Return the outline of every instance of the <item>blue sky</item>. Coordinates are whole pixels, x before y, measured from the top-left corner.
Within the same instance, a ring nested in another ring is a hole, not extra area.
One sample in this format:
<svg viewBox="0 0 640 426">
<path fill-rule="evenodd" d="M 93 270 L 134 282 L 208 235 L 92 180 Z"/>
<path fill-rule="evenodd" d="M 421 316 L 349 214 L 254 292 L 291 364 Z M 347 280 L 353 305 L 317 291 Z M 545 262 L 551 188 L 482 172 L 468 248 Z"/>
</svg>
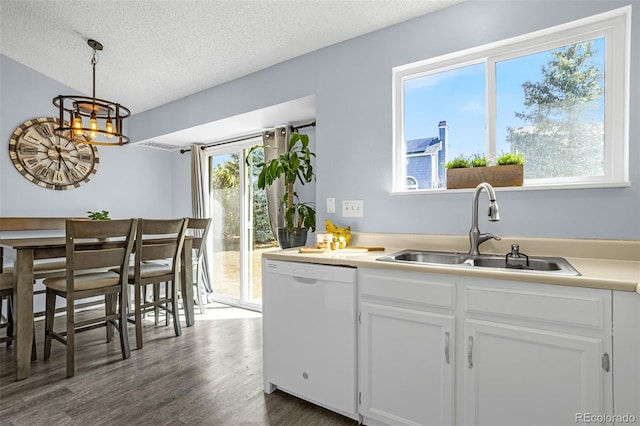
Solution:
<svg viewBox="0 0 640 426">
<path fill-rule="evenodd" d="M 462 68 L 416 78 L 405 82 L 405 136 L 406 140 L 438 136 L 438 123 L 446 120 L 449 126 L 450 159 L 462 153 L 468 156 L 475 154 L 485 154 L 485 111 L 486 107 L 485 90 L 485 63 L 479 63 Z M 541 67 L 553 56 L 547 51 L 536 54 L 510 60 L 498 64 L 497 73 L 498 78 L 497 143 L 497 153 L 509 152 L 509 146 L 505 141 L 508 126 L 519 127 L 525 124 L 516 118 L 514 113 L 524 111 L 524 92 L 521 84 L 526 81 L 541 81 Z M 601 61 L 604 55 L 604 39 L 597 39 L 595 46 Z"/>
</svg>

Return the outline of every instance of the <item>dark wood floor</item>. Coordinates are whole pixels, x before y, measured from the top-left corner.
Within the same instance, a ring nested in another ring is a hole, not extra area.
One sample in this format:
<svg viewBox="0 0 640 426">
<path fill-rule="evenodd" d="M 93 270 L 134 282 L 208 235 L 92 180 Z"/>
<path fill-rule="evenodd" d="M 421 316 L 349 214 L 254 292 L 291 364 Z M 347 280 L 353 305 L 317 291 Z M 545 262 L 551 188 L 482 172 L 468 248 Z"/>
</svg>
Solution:
<svg viewBox="0 0 640 426">
<path fill-rule="evenodd" d="M 131 335 L 132 349 L 130 360 L 122 360 L 117 339 L 107 345 L 104 339 L 104 328 L 79 334 L 76 340 L 76 373 L 73 378 L 65 379 L 65 347 L 54 341 L 51 360 L 42 361 L 42 321 L 36 321 L 38 359 L 32 364 L 31 377 L 19 382 L 14 382 L 13 351 L 0 346 L 0 425 L 107 425 L 121 424 L 156 425 L 357 425 L 354 421 L 281 392 L 265 395 L 262 390 L 262 323 L 259 314 L 221 305 L 210 305 L 205 315 L 196 314 L 196 326 L 183 329 L 182 337 L 174 337 L 172 328 L 145 323 L 144 331 L 145 342 L 143 350 L 135 350 L 135 337 Z M 63 327 L 64 319 L 56 318 L 56 323 Z"/>
</svg>

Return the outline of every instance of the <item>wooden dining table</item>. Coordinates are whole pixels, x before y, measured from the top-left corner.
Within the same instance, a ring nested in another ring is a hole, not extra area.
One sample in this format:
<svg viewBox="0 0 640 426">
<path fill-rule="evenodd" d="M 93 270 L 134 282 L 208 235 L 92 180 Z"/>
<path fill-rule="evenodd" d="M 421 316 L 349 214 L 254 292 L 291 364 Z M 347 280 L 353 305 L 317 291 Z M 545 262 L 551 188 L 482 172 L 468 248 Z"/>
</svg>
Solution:
<svg viewBox="0 0 640 426">
<path fill-rule="evenodd" d="M 32 340 L 34 325 L 33 289 L 34 279 L 34 261 L 45 259 L 64 258 L 66 253 L 65 237 L 27 237 L 21 238 L 0 239 L 0 246 L 4 249 L 5 257 L 14 257 L 14 270 L 15 282 L 13 295 L 14 299 L 14 354 L 15 376 L 16 380 L 21 380 L 29 377 L 31 360 Z M 183 304 L 187 327 L 194 324 L 193 274 L 192 257 L 192 237 L 186 237 L 184 243 L 180 281 Z M 115 245 L 123 243 L 116 241 L 86 241 L 85 245 Z"/>
</svg>

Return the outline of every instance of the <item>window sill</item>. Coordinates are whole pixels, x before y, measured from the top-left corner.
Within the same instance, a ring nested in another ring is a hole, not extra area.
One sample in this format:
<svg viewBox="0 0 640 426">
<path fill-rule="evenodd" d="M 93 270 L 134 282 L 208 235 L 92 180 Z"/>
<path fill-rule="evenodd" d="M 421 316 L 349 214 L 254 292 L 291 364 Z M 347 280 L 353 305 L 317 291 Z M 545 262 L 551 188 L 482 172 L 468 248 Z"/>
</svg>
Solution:
<svg viewBox="0 0 640 426">
<path fill-rule="evenodd" d="M 592 183 L 570 184 L 550 184 L 528 185 L 509 187 L 494 187 L 495 192 L 514 192 L 527 191 L 550 190 L 565 190 L 588 189 L 599 189 L 624 188 L 632 186 L 630 182 L 618 182 L 616 183 Z M 443 189 L 421 190 L 391 191 L 391 195 L 397 195 L 401 196 L 410 195 L 425 195 L 448 194 L 469 193 L 473 192 L 476 188 L 465 188 L 463 189 Z"/>
</svg>

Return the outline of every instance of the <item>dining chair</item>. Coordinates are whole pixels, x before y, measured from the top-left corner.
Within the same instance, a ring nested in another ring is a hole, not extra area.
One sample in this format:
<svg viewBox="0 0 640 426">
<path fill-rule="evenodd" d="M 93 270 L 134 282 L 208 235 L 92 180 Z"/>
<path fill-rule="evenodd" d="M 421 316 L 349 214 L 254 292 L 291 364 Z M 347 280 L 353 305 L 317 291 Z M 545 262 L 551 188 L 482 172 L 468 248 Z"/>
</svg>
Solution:
<svg viewBox="0 0 640 426">
<path fill-rule="evenodd" d="M 203 295 L 203 290 L 202 283 L 204 276 L 204 256 L 206 253 L 206 243 L 212 218 L 189 218 L 187 229 L 187 235 L 193 237 L 192 241 L 193 251 L 193 271 L 194 283 L 196 287 L 196 295 L 200 313 L 204 315 L 204 307 L 205 303 Z"/>
<path fill-rule="evenodd" d="M 7 329 L 5 337 L 0 337 L 0 343 L 5 343 L 8 348 L 13 340 L 13 287 L 14 277 L 12 268 L 5 268 L 3 272 L 0 273 L 0 328 L 5 328 Z M 4 309 L 6 306 L 6 316 L 4 313 Z"/>
<path fill-rule="evenodd" d="M 131 357 L 127 330 L 126 309 L 128 301 L 126 280 L 122 278 L 129 269 L 129 263 L 134 244 L 137 225 L 137 219 L 101 221 L 66 220 L 66 274 L 45 278 L 46 294 L 44 360 L 50 359 L 52 340 L 56 340 L 66 345 L 66 377 L 72 377 L 75 372 L 75 334 L 104 326 L 107 326 L 107 343 L 111 340 L 114 325 L 119 331 L 121 351 L 123 359 Z M 75 320 L 75 301 L 96 296 L 105 296 L 105 315 L 84 320 Z M 66 299 L 66 331 L 54 331 L 55 297 L 62 297 Z M 113 301 L 118 297 L 118 310 Z M 116 267 L 119 273 L 107 269 Z M 88 272 L 86 271 L 105 270 L 102 272 Z"/>
<path fill-rule="evenodd" d="M 0 343 L 6 343 L 6 347 L 8 348 L 12 345 L 14 338 L 14 315 L 13 294 L 15 278 L 14 276 L 12 267 L 4 268 L 0 275 L 0 328 L 6 328 L 7 330 L 5 336 L 0 338 Z M 35 361 L 37 357 L 35 337 L 35 330 L 34 330 L 31 355 L 31 360 Z M 5 317 L 4 311 L 4 307 L 6 307 L 7 313 Z"/>
<path fill-rule="evenodd" d="M 168 315 L 172 316 L 176 336 L 181 336 L 181 331 L 177 301 L 181 267 L 181 254 L 189 218 L 179 219 L 139 219 L 135 245 L 135 258 L 134 265 L 128 269 L 128 283 L 134 286 L 134 300 L 133 313 L 129 312 L 128 319 L 135 324 L 137 349 L 143 349 L 142 324 L 142 313 L 156 311 L 155 322 L 157 326 L 158 317 L 157 312 L 162 309 L 168 322 Z M 147 300 L 143 295 L 143 290 L 152 283 L 154 291 L 152 301 Z M 163 295 L 160 287 L 161 283 L 165 283 Z"/>
</svg>

